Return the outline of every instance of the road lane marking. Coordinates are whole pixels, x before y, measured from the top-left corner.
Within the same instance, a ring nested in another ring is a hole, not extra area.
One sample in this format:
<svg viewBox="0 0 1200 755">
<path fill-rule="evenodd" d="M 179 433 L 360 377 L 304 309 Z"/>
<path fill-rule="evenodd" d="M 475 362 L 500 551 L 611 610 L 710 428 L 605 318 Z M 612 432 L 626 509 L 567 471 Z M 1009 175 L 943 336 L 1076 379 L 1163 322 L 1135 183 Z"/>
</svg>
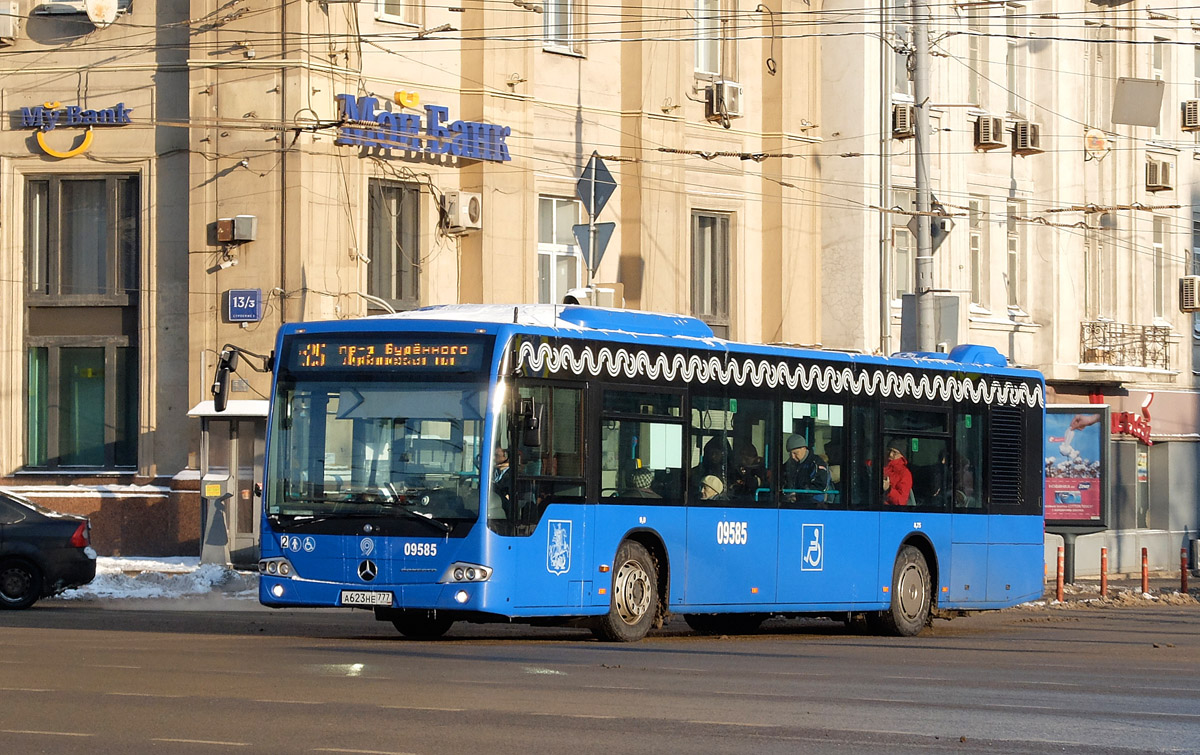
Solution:
<svg viewBox="0 0 1200 755">
<path fill-rule="evenodd" d="M 0 733 L 48 736 L 83 737 L 91 737 L 96 735 L 90 733 L 68 732 L 41 731 L 35 730 L 0 730 Z"/>
<path fill-rule="evenodd" d="M 298 705 L 319 705 L 324 704 L 320 701 L 291 700 L 271 699 L 255 699 L 254 702 L 275 704 Z"/>
<path fill-rule="evenodd" d="M 315 748 L 313 752 L 345 753 L 363 755 L 414 755 L 413 753 L 392 751 L 382 751 L 358 749 L 328 748 Z"/>
<path fill-rule="evenodd" d="M 462 708 L 440 707 L 412 706 L 394 705 L 382 705 L 378 707 L 386 709 L 443 712 L 465 712 L 466 709 Z"/>
<path fill-rule="evenodd" d="M 26 688 L 4 687 L 0 687 L 0 691 L 11 692 L 40 693 L 47 693 L 56 691 L 56 690 L 36 688 Z"/>
<path fill-rule="evenodd" d="M 179 694 L 157 693 L 127 692 L 122 692 L 110 691 L 103 694 L 113 696 L 136 697 L 163 698 L 183 698 L 188 696 Z"/>
<path fill-rule="evenodd" d="M 150 741 L 172 743 L 199 744 L 206 745 L 236 747 L 250 746 L 250 743 L 240 742 L 215 741 L 194 739 L 172 738 L 152 738 Z"/>
<path fill-rule="evenodd" d="M 124 665 L 89 664 L 84 666 L 86 668 L 97 668 L 118 669 L 139 670 L 143 668 L 140 666 Z"/>
</svg>

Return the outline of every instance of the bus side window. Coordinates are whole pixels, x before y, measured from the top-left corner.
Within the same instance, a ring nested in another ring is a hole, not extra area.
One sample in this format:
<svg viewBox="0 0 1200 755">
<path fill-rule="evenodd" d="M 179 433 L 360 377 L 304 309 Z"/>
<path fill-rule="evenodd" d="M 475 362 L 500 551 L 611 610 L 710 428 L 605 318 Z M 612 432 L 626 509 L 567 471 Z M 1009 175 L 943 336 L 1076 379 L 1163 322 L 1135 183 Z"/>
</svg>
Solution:
<svg viewBox="0 0 1200 755">
<path fill-rule="evenodd" d="M 972 511 L 981 512 L 983 508 L 982 485 L 985 459 L 984 446 L 986 437 L 983 412 L 960 412 L 956 420 L 955 447 L 952 464 L 954 480 L 953 487 L 953 507 L 955 511 Z"/>
<path fill-rule="evenodd" d="M 843 484 L 849 482 L 850 496 L 849 508 L 859 510 L 878 508 L 882 502 L 880 493 L 881 487 L 879 452 L 878 411 L 875 406 L 852 406 L 850 413 L 850 452 L 848 463 L 842 469 Z"/>
</svg>

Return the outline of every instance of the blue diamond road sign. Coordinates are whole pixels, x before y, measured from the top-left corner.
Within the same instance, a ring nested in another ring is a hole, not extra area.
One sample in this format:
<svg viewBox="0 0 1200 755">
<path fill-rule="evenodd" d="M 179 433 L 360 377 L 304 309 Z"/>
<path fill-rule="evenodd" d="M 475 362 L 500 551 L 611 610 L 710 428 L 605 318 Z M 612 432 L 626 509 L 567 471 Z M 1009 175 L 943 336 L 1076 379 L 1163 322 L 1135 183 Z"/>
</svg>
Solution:
<svg viewBox="0 0 1200 755">
<path fill-rule="evenodd" d="M 616 184 L 614 177 L 598 154 L 594 151 L 583 171 L 577 185 L 577 192 L 591 218 L 598 216 L 615 190 Z"/>
</svg>

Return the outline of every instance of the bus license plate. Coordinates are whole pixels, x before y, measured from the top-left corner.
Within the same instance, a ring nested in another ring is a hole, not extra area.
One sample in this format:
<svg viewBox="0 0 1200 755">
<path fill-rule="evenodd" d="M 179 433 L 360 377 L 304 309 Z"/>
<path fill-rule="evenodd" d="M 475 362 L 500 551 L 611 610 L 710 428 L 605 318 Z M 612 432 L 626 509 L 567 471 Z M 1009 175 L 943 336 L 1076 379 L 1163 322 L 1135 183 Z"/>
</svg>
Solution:
<svg viewBox="0 0 1200 755">
<path fill-rule="evenodd" d="M 341 604 L 344 606 L 391 606 L 393 603 L 393 592 L 343 590 L 341 593 Z"/>
</svg>

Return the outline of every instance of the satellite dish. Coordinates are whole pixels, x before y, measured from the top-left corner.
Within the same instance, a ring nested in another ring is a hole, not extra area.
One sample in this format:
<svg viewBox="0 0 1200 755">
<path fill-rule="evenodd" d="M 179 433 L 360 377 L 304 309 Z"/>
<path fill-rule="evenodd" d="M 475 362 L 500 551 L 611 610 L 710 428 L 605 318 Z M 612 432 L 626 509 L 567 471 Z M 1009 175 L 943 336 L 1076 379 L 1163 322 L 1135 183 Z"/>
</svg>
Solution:
<svg viewBox="0 0 1200 755">
<path fill-rule="evenodd" d="M 104 29 L 114 23 L 118 12 L 118 0 L 84 0 L 84 9 L 89 19 L 97 29 Z"/>
<path fill-rule="evenodd" d="M 1102 129 L 1092 128 L 1085 131 L 1084 144 L 1085 150 L 1089 157 L 1096 159 L 1100 159 L 1107 155 L 1111 148 L 1110 141 Z"/>
</svg>

